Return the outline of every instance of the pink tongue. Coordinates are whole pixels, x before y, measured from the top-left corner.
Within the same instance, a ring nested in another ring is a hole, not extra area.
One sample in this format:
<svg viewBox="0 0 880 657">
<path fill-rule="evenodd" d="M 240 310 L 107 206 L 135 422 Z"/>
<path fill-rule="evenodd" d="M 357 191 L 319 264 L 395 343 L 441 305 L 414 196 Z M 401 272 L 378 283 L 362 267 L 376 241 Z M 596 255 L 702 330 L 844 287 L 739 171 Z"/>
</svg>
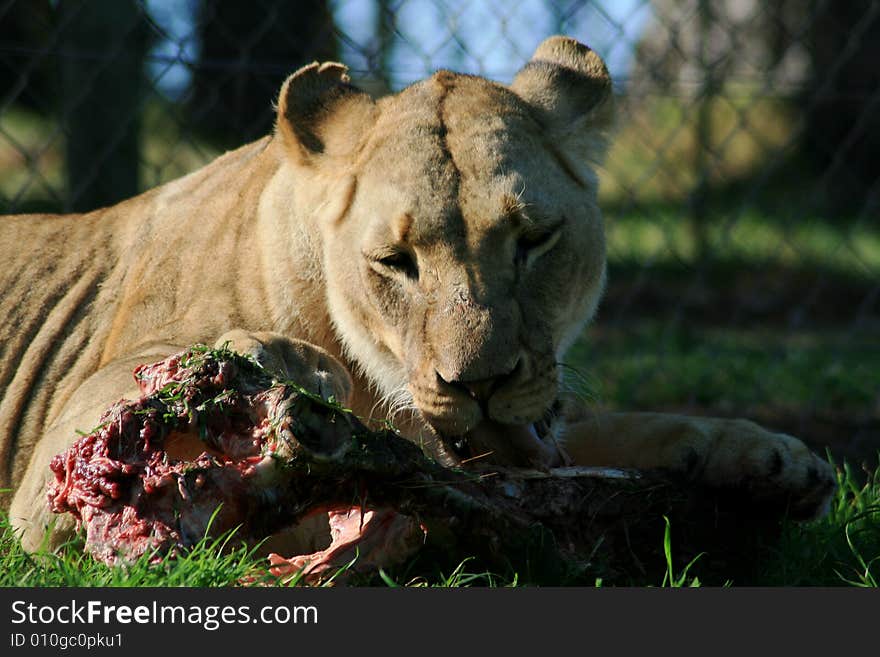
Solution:
<svg viewBox="0 0 880 657">
<path fill-rule="evenodd" d="M 545 442 L 537 434 L 532 424 L 511 425 L 498 423 L 490 420 L 484 420 L 466 436 L 475 458 L 487 453 L 487 459 L 500 464 L 523 467 L 548 468 L 563 464 L 564 457 L 552 440 Z"/>
</svg>

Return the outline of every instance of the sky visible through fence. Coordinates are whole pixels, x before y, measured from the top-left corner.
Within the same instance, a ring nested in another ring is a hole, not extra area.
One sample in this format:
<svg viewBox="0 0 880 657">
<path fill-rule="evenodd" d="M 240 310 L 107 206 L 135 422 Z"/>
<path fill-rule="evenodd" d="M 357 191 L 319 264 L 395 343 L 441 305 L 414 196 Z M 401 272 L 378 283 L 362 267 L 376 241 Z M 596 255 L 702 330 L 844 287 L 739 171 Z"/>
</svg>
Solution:
<svg viewBox="0 0 880 657">
<path fill-rule="evenodd" d="M 388 64 L 393 89 L 398 90 L 440 67 L 508 82 L 546 33 L 564 32 L 589 43 L 602 53 L 616 81 L 625 79 L 633 54 L 633 50 L 651 14 L 651 4 L 642 0 L 608 0 L 592 3 L 568 3 L 570 7 L 556 6 L 543 0 L 522 0 L 515 2 L 484 0 L 450 0 L 443 2 L 428 0 L 411 0 L 392 4 L 399 39 Z M 162 37 L 150 53 L 150 70 L 159 89 L 173 97 L 183 93 L 190 81 L 190 69 L 198 59 L 198 40 L 194 32 L 197 5 L 189 0 L 147 0 L 145 6 L 162 31 Z M 336 0 L 330 4 L 335 25 L 342 36 L 339 56 L 358 76 L 368 76 L 374 71 L 365 46 L 376 40 L 376 26 L 380 23 L 378 3 L 372 0 Z"/>
</svg>

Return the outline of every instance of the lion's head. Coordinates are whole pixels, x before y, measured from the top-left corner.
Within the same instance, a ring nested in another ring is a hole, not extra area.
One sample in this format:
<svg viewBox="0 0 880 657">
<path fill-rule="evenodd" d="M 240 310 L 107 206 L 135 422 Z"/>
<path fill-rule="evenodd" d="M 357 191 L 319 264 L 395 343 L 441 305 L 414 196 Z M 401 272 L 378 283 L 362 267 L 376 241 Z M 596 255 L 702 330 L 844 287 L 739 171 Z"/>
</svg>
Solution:
<svg viewBox="0 0 880 657">
<path fill-rule="evenodd" d="M 542 440 L 558 407 L 561 357 L 594 312 L 603 288 L 605 265 L 604 229 L 596 203 L 597 181 L 592 165 L 601 156 L 612 115 L 611 81 L 597 53 L 569 38 L 554 37 L 543 42 L 509 87 L 472 76 L 443 71 L 378 102 L 348 84 L 344 66 L 333 63 L 303 67 L 286 82 L 279 97 L 277 131 L 297 172 L 297 191 L 320 226 L 330 316 L 348 357 L 388 400 L 406 399 L 443 439 L 447 454 L 490 451 L 502 462 L 552 461 L 556 452 Z"/>
</svg>

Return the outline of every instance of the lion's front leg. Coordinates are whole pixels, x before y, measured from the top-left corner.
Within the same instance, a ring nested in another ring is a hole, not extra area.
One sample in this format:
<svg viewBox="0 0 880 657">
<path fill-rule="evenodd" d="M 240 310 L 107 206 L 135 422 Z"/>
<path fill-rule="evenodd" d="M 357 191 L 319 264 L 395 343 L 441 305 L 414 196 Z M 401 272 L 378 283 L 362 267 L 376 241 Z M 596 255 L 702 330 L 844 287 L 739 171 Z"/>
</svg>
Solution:
<svg viewBox="0 0 880 657">
<path fill-rule="evenodd" d="M 772 433 L 749 421 L 690 417 L 652 413 L 611 413 L 598 415 L 570 424 L 566 431 L 566 449 L 577 464 L 646 469 L 661 468 L 680 473 L 695 481 L 712 486 L 741 488 L 758 500 L 788 500 L 791 516 L 800 519 L 814 518 L 826 512 L 836 484 L 832 467 L 799 440 L 784 434 Z"/>
</svg>

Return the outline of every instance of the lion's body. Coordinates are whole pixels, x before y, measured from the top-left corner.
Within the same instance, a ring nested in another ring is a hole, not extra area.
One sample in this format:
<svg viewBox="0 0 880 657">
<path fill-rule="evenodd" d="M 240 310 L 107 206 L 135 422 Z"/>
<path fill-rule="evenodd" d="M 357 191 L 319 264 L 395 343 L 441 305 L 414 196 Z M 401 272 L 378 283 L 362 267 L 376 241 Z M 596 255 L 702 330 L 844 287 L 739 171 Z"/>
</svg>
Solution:
<svg viewBox="0 0 880 657">
<path fill-rule="evenodd" d="M 600 156 L 611 113 L 609 77 L 597 55 L 571 40 L 550 39 L 509 88 L 479 78 L 443 72 L 379 103 L 347 85 L 340 65 L 307 66 L 290 78 L 281 92 L 276 134 L 223 156 L 197 172 L 118 205 L 78 216 L 25 216 L 0 219 L 2 325 L 0 337 L 0 485 L 13 487 L 12 520 L 25 531 L 25 546 L 35 547 L 48 518 L 44 497 L 48 460 L 96 422 L 103 408 L 133 391 L 132 367 L 189 345 L 224 340 L 328 395 L 343 396 L 361 416 L 404 406 L 413 411 L 400 425 L 414 440 L 433 439 L 440 458 L 454 458 L 451 445 L 463 442 L 508 462 L 553 466 L 562 456 L 546 426 L 559 414 L 559 360 L 596 309 L 605 279 L 604 233 L 591 161 Z M 591 419 L 569 429 L 574 455 L 601 464 L 701 468 L 718 482 L 764 472 L 786 491 L 797 490 L 816 507 L 824 498 L 808 480 L 818 477 L 824 487 L 830 476 L 799 442 L 749 426 L 625 414 Z M 733 430 L 746 434 L 738 447 Z"/>
<path fill-rule="evenodd" d="M 260 189 L 276 167 L 262 152 L 266 143 L 257 143 L 230 154 L 197 173 L 119 205 L 80 216 L 32 216 L 5 218 L 0 223 L 0 254 L 6 266 L 0 276 L 0 311 L 6 320 L 0 327 L 0 424 L 3 488 L 18 483 L 33 445 L 82 382 L 111 361 L 133 354 L 153 342 L 179 344 L 212 341 L 230 326 L 252 326 L 261 331 L 269 328 L 254 235 L 244 227 L 255 222 Z"/>
</svg>

